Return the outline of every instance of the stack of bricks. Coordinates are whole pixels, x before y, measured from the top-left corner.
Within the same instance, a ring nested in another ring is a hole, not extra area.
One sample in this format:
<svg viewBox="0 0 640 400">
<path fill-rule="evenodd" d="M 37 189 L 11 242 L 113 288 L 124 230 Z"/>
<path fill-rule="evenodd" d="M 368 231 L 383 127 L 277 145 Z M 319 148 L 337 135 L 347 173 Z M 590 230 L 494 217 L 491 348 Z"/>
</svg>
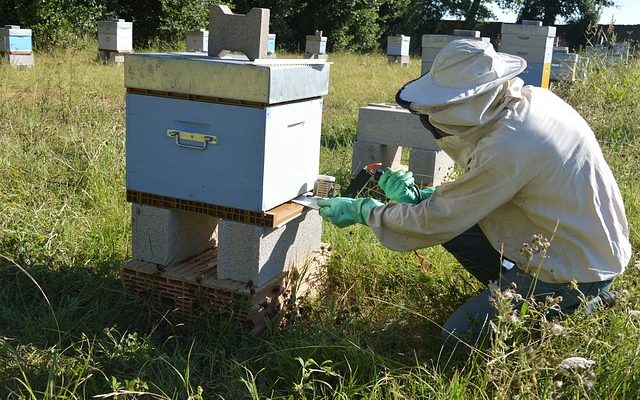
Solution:
<svg viewBox="0 0 640 400">
<path fill-rule="evenodd" d="M 34 63 L 34 58 L 32 48 L 32 33 L 31 29 L 23 29 L 16 25 L 5 25 L 4 28 L 0 28 L 0 57 L 8 62 L 13 67 L 33 67 Z"/>
<path fill-rule="evenodd" d="M 118 64 L 123 64 L 125 54 L 133 52 L 132 38 L 133 22 L 127 22 L 123 19 L 116 19 L 107 21 L 98 21 L 98 59 L 103 62 L 112 62 Z"/>
<path fill-rule="evenodd" d="M 432 134 L 422 124 L 418 116 L 395 104 L 371 104 L 365 107 L 360 108 L 358 122 L 357 139 L 353 144 L 352 169 L 353 177 L 366 165 L 373 162 L 381 162 L 383 166 L 398 169 L 403 167 L 401 158 L 403 147 L 410 148 L 408 169 L 413 172 L 416 184 L 423 186 L 436 186 L 446 181 L 453 168 L 453 160 L 440 150 Z"/>
<path fill-rule="evenodd" d="M 328 93 L 329 64 L 321 60 L 266 60 L 269 9 L 253 9 L 246 15 L 232 14 L 227 6 L 212 6 L 208 54 L 142 53 L 129 55 L 125 61 L 126 111 L 126 185 L 128 199 L 134 202 L 132 210 L 133 260 L 123 266 L 121 273 L 126 287 L 138 293 L 153 292 L 179 309 L 195 302 L 197 290 L 205 293 L 211 307 L 256 322 L 255 314 L 284 294 L 285 280 L 291 271 L 319 267 L 323 264 L 322 221 L 317 211 L 304 209 L 290 200 L 311 190 L 318 176 L 323 96 Z M 231 51 L 241 51 L 247 55 L 248 61 L 223 55 Z M 271 222 L 265 215 L 289 213 Z M 225 302 L 230 299 L 241 299 L 229 310 Z"/>
<path fill-rule="evenodd" d="M 320 59 L 327 60 L 328 56 L 326 53 L 327 37 L 322 36 L 322 31 L 315 31 L 314 35 L 307 35 L 305 43 L 305 51 L 304 58 L 309 59 Z"/>
<path fill-rule="evenodd" d="M 410 48 L 410 36 L 400 35 L 394 36 L 387 36 L 387 58 L 389 64 L 398 64 L 403 67 L 408 67 L 410 60 L 409 52 Z"/>
<path fill-rule="evenodd" d="M 501 30 L 501 40 L 500 51 L 519 56 L 525 59 L 527 63 L 527 68 L 518 76 L 524 81 L 525 85 L 530 85 L 548 88 L 550 79 L 554 40 L 556 31 L 555 27 L 547 26 L 543 26 L 541 21 L 535 21 L 523 20 L 521 24 L 511 24 L 503 23 Z"/>
<path fill-rule="evenodd" d="M 568 47 L 554 47 L 552 59 L 552 63 L 550 81 L 567 81 L 571 82 L 575 81 L 578 58 L 578 54 L 570 53 Z"/>
<path fill-rule="evenodd" d="M 453 35 L 432 34 L 426 34 L 422 36 L 422 61 L 421 74 L 423 75 L 430 71 L 431 67 L 436 56 L 444 46 L 445 46 L 450 42 L 457 39 L 468 39 L 477 40 L 485 42 L 489 42 L 490 41 L 488 37 L 481 37 L 479 31 L 454 29 Z"/>
<path fill-rule="evenodd" d="M 208 52 L 208 45 L 209 31 L 204 29 L 195 29 L 186 32 L 185 36 L 186 42 L 186 48 L 188 52 Z"/>
</svg>

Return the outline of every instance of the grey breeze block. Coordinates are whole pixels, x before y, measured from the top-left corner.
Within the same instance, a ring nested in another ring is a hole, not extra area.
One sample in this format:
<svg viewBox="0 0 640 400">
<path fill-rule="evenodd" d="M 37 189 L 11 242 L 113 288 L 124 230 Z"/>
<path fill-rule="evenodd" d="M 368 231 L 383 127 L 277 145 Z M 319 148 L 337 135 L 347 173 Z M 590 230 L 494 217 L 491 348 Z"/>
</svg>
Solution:
<svg viewBox="0 0 640 400">
<path fill-rule="evenodd" d="M 215 233 L 218 219 L 207 215 L 185 211 L 167 209 L 138 204 L 132 204 L 132 252 L 133 259 L 168 266 L 172 265 L 210 249 L 215 246 Z"/>
<path fill-rule="evenodd" d="M 379 162 L 383 164 L 383 167 L 389 167 L 394 170 L 401 168 L 402 147 L 395 145 L 389 145 L 360 141 L 357 140 L 353 142 L 352 165 L 351 176 L 355 177 L 359 171 L 367 165 L 374 162 Z"/>
<path fill-rule="evenodd" d="M 267 47 L 268 43 L 270 10 L 262 8 L 253 8 L 245 15 L 232 13 L 229 7 L 225 5 L 213 5 L 211 8 L 209 30 L 208 55 L 216 57 L 222 57 L 230 51 L 239 51 L 243 53 L 251 60 L 267 58 L 268 53 Z"/>
<path fill-rule="evenodd" d="M 369 104 L 368 106 L 360 108 L 358 120 L 357 139 L 361 141 L 391 145 L 395 145 L 425 149 L 440 149 L 433 136 L 421 123 L 418 116 L 410 113 L 409 111 L 396 104 Z"/>
<path fill-rule="evenodd" d="M 314 250 L 320 248 L 322 229 L 322 220 L 317 210 L 310 210 L 284 225 L 277 228 L 270 228 L 224 220 L 220 220 L 218 230 L 218 264 L 217 269 L 218 279 L 228 279 L 241 282 L 251 282 L 254 287 L 261 287 L 283 272 L 294 266 L 299 268 L 303 267 Z"/>
<path fill-rule="evenodd" d="M 413 172 L 415 183 L 422 186 L 437 186 L 447 181 L 449 176 L 453 170 L 454 166 L 454 162 L 447 154 L 440 150 L 422 149 L 412 148 L 410 153 L 409 164 L 409 170 Z"/>
</svg>

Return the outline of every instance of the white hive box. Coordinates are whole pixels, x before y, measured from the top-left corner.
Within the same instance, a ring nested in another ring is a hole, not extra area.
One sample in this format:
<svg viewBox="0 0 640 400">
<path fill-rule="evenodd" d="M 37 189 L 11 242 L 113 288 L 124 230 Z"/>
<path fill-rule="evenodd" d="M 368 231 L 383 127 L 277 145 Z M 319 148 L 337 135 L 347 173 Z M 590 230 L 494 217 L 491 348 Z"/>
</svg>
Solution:
<svg viewBox="0 0 640 400">
<path fill-rule="evenodd" d="M 268 35 L 267 48 L 267 54 L 271 55 L 275 53 L 276 47 L 276 34 L 270 34 Z"/>
<path fill-rule="evenodd" d="M 555 47 L 553 52 L 551 74 L 550 81 L 575 81 L 576 67 L 578 60 L 578 54 L 569 53 L 567 47 Z"/>
<path fill-rule="evenodd" d="M 523 58 L 527 61 L 527 67 L 520 76 L 526 84 L 548 88 L 551 72 L 551 64 L 553 52 L 553 44 L 556 32 L 556 28 L 551 26 L 543 26 L 541 21 L 525 21 L 521 24 L 513 24 L 503 23 L 501 29 L 501 39 L 500 52 L 517 55 Z"/>
<path fill-rule="evenodd" d="M 329 64 L 319 60 L 264 60 L 256 61 L 223 59 L 195 53 L 179 54 L 128 54 L 125 59 L 125 85 L 128 89 L 127 100 L 127 167 L 126 184 L 127 190 L 258 212 L 269 210 L 312 189 L 319 171 L 319 161 L 322 97 L 328 93 Z"/>
<path fill-rule="evenodd" d="M 409 56 L 410 42 L 410 36 L 400 35 L 395 36 L 387 36 L 387 55 L 392 55 L 399 56 L 397 55 L 405 56 Z"/>
<path fill-rule="evenodd" d="M 133 22 L 127 22 L 123 19 L 115 19 L 108 21 L 98 21 L 98 46 L 99 50 L 104 50 L 127 53 L 133 51 L 132 38 Z"/>
<path fill-rule="evenodd" d="M 444 46 L 446 46 L 451 41 L 464 38 L 467 39 L 479 40 L 484 42 L 488 42 L 491 40 L 487 37 L 480 37 L 480 31 L 454 30 L 454 35 L 432 34 L 426 34 L 422 36 L 422 61 L 421 74 L 424 74 L 430 71 L 431 67 L 436 56 Z"/>
<path fill-rule="evenodd" d="M 31 29 L 23 29 L 16 25 L 5 25 L 4 28 L 0 28 L 0 53 L 19 54 L 32 54 L 32 33 Z"/>
<path fill-rule="evenodd" d="M 194 29 L 186 32 L 186 45 L 187 51 L 204 52 L 208 52 L 208 40 L 209 34 L 208 30 L 202 29 Z"/>
</svg>

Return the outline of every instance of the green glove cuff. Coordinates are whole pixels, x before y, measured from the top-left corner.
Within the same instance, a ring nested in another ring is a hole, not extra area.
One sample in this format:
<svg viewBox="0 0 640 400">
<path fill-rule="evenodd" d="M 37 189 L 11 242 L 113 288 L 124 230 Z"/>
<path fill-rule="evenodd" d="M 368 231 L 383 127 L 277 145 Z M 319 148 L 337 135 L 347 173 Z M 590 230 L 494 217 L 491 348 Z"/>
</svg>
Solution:
<svg viewBox="0 0 640 400">
<path fill-rule="evenodd" d="M 419 190 L 418 203 L 425 200 L 429 199 L 434 192 L 435 191 L 435 187 L 429 187 Z"/>
<path fill-rule="evenodd" d="M 364 225 L 368 226 L 367 222 L 366 222 L 372 209 L 379 206 L 384 204 L 372 198 L 361 198 L 356 200 L 356 211 L 357 209 L 356 215 L 360 217 L 360 218 L 357 222 Z"/>
</svg>

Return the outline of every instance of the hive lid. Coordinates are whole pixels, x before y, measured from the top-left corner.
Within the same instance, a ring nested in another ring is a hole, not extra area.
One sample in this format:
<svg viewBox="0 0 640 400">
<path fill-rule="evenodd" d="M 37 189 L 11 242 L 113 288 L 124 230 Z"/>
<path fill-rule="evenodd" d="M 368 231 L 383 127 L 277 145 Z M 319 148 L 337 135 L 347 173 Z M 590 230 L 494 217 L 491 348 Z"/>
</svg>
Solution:
<svg viewBox="0 0 640 400">
<path fill-rule="evenodd" d="M 552 26 L 542 26 L 535 24 L 522 24 L 502 23 L 501 32 L 502 35 L 508 34 L 515 35 L 542 36 L 555 37 L 556 33 L 556 27 Z"/>
<path fill-rule="evenodd" d="M 136 53 L 125 56 L 124 80 L 126 88 L 138 89 L 252 102 L 267 104 L 274 104 L 322 96 L 328 94 L 329 63 L 323 60 L 309 59 L 259 59 L 250 61 L 243 57 L 211 57 L 205 54 L 183 53 Z"/>
</svg>

